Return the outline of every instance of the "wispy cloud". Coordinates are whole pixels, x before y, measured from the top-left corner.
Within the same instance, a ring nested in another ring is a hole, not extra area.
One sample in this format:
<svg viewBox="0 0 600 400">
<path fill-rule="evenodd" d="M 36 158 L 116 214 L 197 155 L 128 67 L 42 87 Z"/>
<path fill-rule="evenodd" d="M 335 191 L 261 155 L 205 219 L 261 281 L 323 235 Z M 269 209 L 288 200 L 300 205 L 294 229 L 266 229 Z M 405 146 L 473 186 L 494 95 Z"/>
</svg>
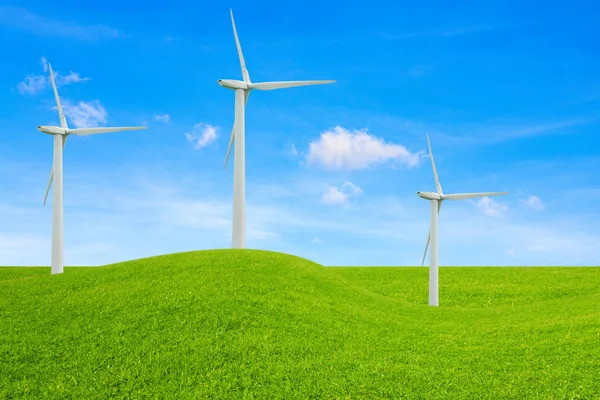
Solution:
<svg viewBox="0 0 600 400">
<path fill-rule="evenodd" d="M 17 89 L 20 94 L 31 94 L 29 95 L 35 94 L 40 91 L 44 89 L 47 85 L 47 78 L 43 75 L 27 75 L 23 81 L 17 84 Z"/>
<path fill-rule="evenodd" d="M 66 117 L 69 118 L 75 128 L 88 127 L 95 127 L 105 125 L 107 122 L 107 113 L 105 109 L 98 100 L 88 101 L 90 102 L 81 101 L 75 105 L 66 99 L 62 103 L 63 110 Z M 56 105 L 50 109 L 57 110 Z"/>
<path fill-rule="evenodd" d="M 217 128 L 209 124 L 201 123 L 197 123 L 193 128 L 191 132 L 185 133 L 185 136 L 188 141 L 189 142 L 194 145 L 194 149 L 200 149 L 204 147 L 208 146 L 215 142 L 217 136 L 216 132 Z"/>
<path fill-rule="evenodd" d="M 298 155 L 298 151 L 294 144 L 291 144 L 291 148 L 290 151 L 292 155 L 292 156 L 296 156 Z"/>
<path fill-rule="evenodd" d="M 565 129 L 588 124 L 595 121 L 595 117 L 581 117 L 549 122 L 522 122 L 518 123 L 493 120 L 484 123 L 470 124 L 462 124 L 461 126 L 435 129 L 438 131 L 453 131 L 460 130 L 460 132 L 451 135 L 446 133 L 439 133 L 435 136 L 453 144 L 468 145 L 487 145 L 520 138 L 527 137 L 558 134 L 565 132 Z"/>
<path fill-rule="evenodd" d="M 421 157 L 420 153 L 412 153 L 403 146 L 398 144 L 387 143 L 382 139 L 369 134 L 367 129 L 357 130 L 351 132 L 337 125 L 332 129 L 323 132 L 318 140 L 311 142 L 309 146 L 309 152 L 306 158 L 309 164 L 315 164 L 334 169 L 344 169 L 355 170 L 362 169 L 391 160 L 406 164 L 410 167 L 415 167 L 419 162 Z"/>
<path fill-rule="evenodd" d="M 473 202 L 477 208 L 481 210 L 487 215 L 495 217 L 499 216 L 504 213 L 508 210 L 508 205 L 503 204 L 498 202 L 494 200 L 489 197 L 483 197 Z"/>
<path fill-rule="evenodd" d="M 396 34 L 382 33 L 378 34 L 382 37 L 391 40 L 398 39 L 405 39 L 421 37 L 431 37 L 436 38 L 449 37 L 470 34 L 497 29 L 496 27 L 485 25 L 479 26 L 468 26 L 460 28 L 444 30 L 440 29 L 427 31 L 423 31 L 403 33 Z"/>
<path fill-rule="evenodd" d="M 586 103 L 590 102 L 599 101 L 600 99 L 600 92 L 595 92 L 597 93 L 592 93 L 586 96 L 579 98 L 571 100 L 571 103 L 578 104 Z"/>
<path fill-rule="evenodd" d="M 428 72 L 433 71 L 434 68 L 431 66 L 413 66 L 409 71 L 409 75 L 413 77 L 418 78 L 425 76 Z"/>
<path fill-rule="evenodd" d="M 0 6 L 0 26 L 27 31 L 36 34 L 47 36 L 54 36 L 65 37 L 77 40 L 88 41 L 92 41 L 102 39 L 113 39 L 123 35 L 118 29 L 102 25 L 84 25 L 66 21 L 59 20 L 55 20 L 42 16 L 33 13 L 24 8 L 5 6 Z"/>
<path fill-rule="evenodd" d="M 316 244 L 318 245 L 323 244 L 323 242 L 320 238 L 316 237 L 312 239 L 311 239 L 310 243 L 312 244 Z"/>
<path fill-rule="evenodd" d="M 157 114 L 153 116 L 153 120 L 165 123 L 171 123 L 170 115 L 168 114 Z"/>
<path fill-rule="evenodd" d="M 47 238 L 42 235 L 31 233 L 6 233 L 0 232 L 0 254 L 2 254 L 2 259 L 0 265 L 5 266 L 29 266 L 33 258 L 40 259 L 46 255 L 47 250 Z"/>
<path fill-rule="evenodd" d="M 40 61 L 45 74 L 28 74 L 22 82 L 18 83 L 16 87 L 20 94 L 26 94 L 33 95 L 48 87 L 51 87 L 51 81 L 48 72 L 48 62 L 43 56 Z M 81 77 L 79 73 L 70 71 L 68 75 L 63 75 L 58 71 L 53 71 L 55 82 L 57 87 L 87 81 L 91 79 L 87 77 Z"/>
<path fill-rule="evenodd" d="M 577 135 L 580 131 L 573 128 L 596 124 L 599 120 L 599 116 L 592 113 L 561 118 L 510 118 L 494 117 L 481 119 L 477 122 L 465 122 L 458 120 L 451 123 L 409 119 L 389 114 L 357 111 L 353 113 L 360 116 L 360 120 L 368 120 L 371 131 L 387 132 L 391 135 L 399 135 L 409 143 L 425 143 L 425 133 L 429 132 L 432 142 L 455 146 L 484 146 L 527 137 L 535 137 L 566 134 Z"/>
<path fill-rule="evenodd" d="M 82 77 L 78 73 L 70 71 L 69 75 L 63 76 L 58 73 L 56 77 L 55 76 L 57 86 L 60 85 L 64 85 L 86 81 L 91 79 L 92 78 Z"/>
<path fill-rule="evenodd" d="M 276 233 L 268 230 L 258 228 L 251 226 L 249 226 L 247 231 L 247 235 L 248 239 L 262 241 L 279 237 L 280 236 Z"/>
<path fill-rule="evenodd" d="M 532 195 L 531 195 L 525 199 L 520 199 L 520 202 L 536 211 L 540 211 L 544 209 L 546 207 L 538 196 Z"/>
<path fill-rule="evenodd" d="M 541 135 L 555 132 L 561 129 L 585 124 L 591 122 L 591 118 L 576 118 L 561 121 L 529 125 L 529 126 L 511 128 L 507 127 L 503 129 L 504 133 L 498 136 L 504 139 L 510 139 L 524 137 Z"/>
<path fill-rule="evenodd" d="M 329 186 L 326 190 L 322 195 L 321 200 L 323 203 L 331 205 L 336 204 L 342 204 L 348 201 L 349 198 L 354 197 L 362 193 L 362 189 L 356 185 L 351 182 L 346 181 L 339 187 L 333 186 Z"/>
<path fill-rule="evenodd" d="M 448 30 L 442 32 L 440 36 L 445 37 L 463 35 L 468 34 L 485 31 L 488 31 L 498 29 L 494 27 L 485 25 L 487 26 L 469 26 L 461 28 Z"/>
</svg>

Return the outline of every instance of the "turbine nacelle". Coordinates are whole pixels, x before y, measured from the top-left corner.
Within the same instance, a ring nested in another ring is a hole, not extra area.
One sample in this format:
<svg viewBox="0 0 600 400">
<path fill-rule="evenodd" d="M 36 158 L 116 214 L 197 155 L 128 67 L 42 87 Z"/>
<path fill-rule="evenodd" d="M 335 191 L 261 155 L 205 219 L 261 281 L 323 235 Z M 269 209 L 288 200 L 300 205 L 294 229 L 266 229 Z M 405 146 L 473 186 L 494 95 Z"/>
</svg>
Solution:
<svg viewBox="0 0 600 400">
<path fill-rule="evenodd" d="M 67 133 L 65 129 L 60 127 L 52 126 L 38 126 L 37 129 L 41 132 L 46 134 L 55 135 L 66 135 Z"/>
<path fill-rule="evenodd" d="M 441 194 L 433 192 L 417 192 L 417 195 L 422 198 L 428 200 L 442 200 L 443 198 Z"/>
<path fill-rule="evenodd" d="M 242 81 L 236 80 L 229 80 L 221 79 L 217 81 L 219 85 L 228 89 L 234 90 L 241 89 L 246 90 L 251 89 L 251 84 Z"/>
</svg>

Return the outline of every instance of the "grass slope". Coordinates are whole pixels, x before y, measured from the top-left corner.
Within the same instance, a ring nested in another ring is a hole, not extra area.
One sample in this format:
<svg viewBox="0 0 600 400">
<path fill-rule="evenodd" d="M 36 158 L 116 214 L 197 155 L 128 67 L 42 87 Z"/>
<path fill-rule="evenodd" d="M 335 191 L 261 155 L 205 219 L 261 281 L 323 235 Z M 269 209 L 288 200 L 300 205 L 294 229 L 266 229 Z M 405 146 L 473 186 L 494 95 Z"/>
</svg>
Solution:
<svg viewBox="0 0 600 400">
<path fill-rule="evenodd" d="M 66 268 L 63 275 L 50 276 L 48 268 L 0 268 L 0 398 L 88 399 L 105 398 L 125 399 L 170 398 L 325 399 L 394 398 L 417 399 L 600 399 L 600 268 L 440 268 L 440 308 L 427 307 L 428 268 L 327 268 L 303 259 L 278 253 L 252 250 L 216 250 L 160 256 L 97 268 Z"/>
</svg>

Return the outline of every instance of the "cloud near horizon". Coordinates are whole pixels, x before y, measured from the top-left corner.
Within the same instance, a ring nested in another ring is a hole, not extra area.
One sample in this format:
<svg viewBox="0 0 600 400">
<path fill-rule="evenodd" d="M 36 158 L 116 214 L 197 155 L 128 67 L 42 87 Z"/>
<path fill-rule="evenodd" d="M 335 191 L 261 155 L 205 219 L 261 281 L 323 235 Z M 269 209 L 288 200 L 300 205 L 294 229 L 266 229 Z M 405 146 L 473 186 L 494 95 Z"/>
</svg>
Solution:
<svg viewBox="0 0 600 400">
<path fill-rule="evenodd" d="M 231 235 L 231 205 L 230 188 L 218 190 L 208 172 L 199 178 L 200 190 L 185 183 L 197 173 L 170 170 L 155 164 L 124 170 L 113 167 L 103 171 L 96 180 L 89 181 L 89 171 L 69 170 L 70 180 L 66 189 L 72 205 L 65 211 L 66 225 L 70 225 L 65 253 L 67 265 L 99 265 L 154 255 L 201 249 L 229 247 Z M 312 202 L 302 203 L 306 196 L 306 188 L 314 187 L 315 179 L 304 177 L 300 180 L 282 181 L 263 196 L 255 188 L 248 199 L 248 239 L 256 247 L 303 256 L 325 265 L 415 265 L 420 262 L 429 221 L 427 205 L 407 193 L 404 197 L 373 195 L 363 198 L 359 207 L 350 208 L 313 206 Z M 471 202 L 451 202 L 441 214 L 440 233 L 445 249 L 442 257 L 444 265 L 566 265 L 589 264 L 600 258 L 600 249 L 594 245 L 599 239 L 593 220 L 583 213 L 566 217 L 550 215 L 540 220 L 527 220 L 533 214 L 519 207 L 509 210 L 504 204 L 502 218 L 493 218 L 484 212 L 474 214 Z M 19 196 L 10 195 L 0 202 L 0 219 L 7 221 L 0 229 L 0 265 L 45 265 L 49 262 L 50 222 L 48 211 L 33 203 L 23 202 Z M 47 179 L 45 168 L 29 179 L 18 181 L 26 194 L 39 189 L 40 180 Z M 9 169 L 38 170 L 37 164 L 20 160 Z M 355 185 L 350 183 L 336 187 L 342 193 L 353 193 Z M 285 201 L 271 193 L 289 191 Z M 484 200 L 480 203 L 493 210 L 492 202 Z"/>
</svg>

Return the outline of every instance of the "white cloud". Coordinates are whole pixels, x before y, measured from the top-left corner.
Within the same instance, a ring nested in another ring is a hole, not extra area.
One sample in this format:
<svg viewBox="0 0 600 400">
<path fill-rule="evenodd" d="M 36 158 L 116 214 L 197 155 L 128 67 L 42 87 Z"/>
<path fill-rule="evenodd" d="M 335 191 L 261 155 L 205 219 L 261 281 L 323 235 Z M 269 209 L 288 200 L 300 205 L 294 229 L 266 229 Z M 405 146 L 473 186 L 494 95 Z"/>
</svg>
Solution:
<svg viewBox="0 0 600 400">
<path fill-rule="evenodd" d="M 41 57 L 40 61 L 43 69 L 46 74 L 28 74 L 22 82 L 18 83 L 16 87 L 20 94 L 28 94 L 33 95 L 48 87 L 51 87 L 51 81 L 48 73 L 48 63 L 46 57 Z M 87 77 L 81 77 L 79 73 L 70 71 L 68 75 L 64 76 L 58 71 L 53 71 L 55 82 L 57 87 L 87 81 L 91 79 Z"/>
<path fill-rule="evenodd" d="M 37 34 L 47 36 L 59 36 L 66 37 L 78 40 L 87 40 L 91 41 L 101 39 L 112 39 L 123 35 L 119 30 L 109 27 L 101 25 L 82 25 L 62 20 L 51 20 L 45 17 L 31 13 L 27 9 L 8 6 L 0 6 L 0 26 L 28 31 Z"/>
<path fill-rule="evenodd" d="M 487 215 L 496 217 L 500 215 L 508 210 L 508 205 L 501 204 L 494 200 L 489 197 L 483 197 L 473 202 L 475 205 Z"/>
<path fill-rule="evenodd" d="M 529 207 L 530 207 L 536 211 L 540 211 L 544 209 L 546 207 L 538 196 L 532 195 L 531 195 L 526 199 L 520 199 L 520 202 L 525 205 Z"/>
<path fill-rule="evenodd" d="M 419 163 L 420 154 L 410 152 L 402 145 L 386 143 L 381 139 L 369 134 L 367 129 L 357 130 L 351 132 L 337 125 L 332 129 L 323 132 L 319 140 L 310 143 L 307 158 L 308 164 L 319 164 L 325 167 L 335 169 L 361 169 L 391 160 L 399 161 L 413 167 Z"/>
<path fill-rule="evenodd" d="M 199 123 L 194 125 L 192 132 L 186 133 L 185 136 L 188 141 L 194 145 L 194 149 L 200 149 L 207 146 L 211 144 L 215 141 L 217 136 L 216 131 L 217 128 L 211 125 L 203 123 Z"/>
<path fill-rule="evenodd" d="M 314 238 L 309 242 L 312 244 L 323 244 L 323 242 L 320 238 L 316 237 Z"/>
<path fill-rule="evenodd" d="M 157 121 L 165 123 L 169 123 L 171 122 L 170 115 L 168 114 L 157 114 L 152 118 L 156 121 Z"/>
<path fill-rule="evenodd" d="M 291 153 L 293 156 L 297 156 L 298 154 L 298 152 L 294 144 L 292 144 L 291 147 Z"/>
<path fill-rule="evenodd" d="M 63 76 L 59 73 L 54 74 L 55 76 L 55 81 L 57 86 L 62 86 L 67 85 L 73 83 L 83 82 L 92 79 L 90 78 L 82 78 L 78 73 L 71 71 L 70 71 L 69 75 L 65 76 Z"/>
<path fill-rule="evenodd" d="M 47 85 L 47 80 L 45 76 L 41 75 L 35 75 L 31 74 L 27 75 L 23 81 L 17 84 L 17 89 L 20 94 L 34 94 L 44 89 Z"/>
<path fill-rule="evenodd" d="M 68 117 L 75 128 L 88 127 L 94 127 L 101 126 L 107 123 L 107 112 L 97 99 L 95 100 L 87 102 L 81 101 L 77 104 L 73 104 L 66 99 L 62 104 L 64 114 Z M 56 105 L 51 109 L 56 110 Z"/>
<path fill-rule="evenodd" d="M 337 187 L 329 187 L 326 191 L 322 196 L 322 202 L 326 204 L 337 204 L 344 203 L 347 199 L 348 196 L 340 191 Z"/>
<path fill-rule="evenodd" d="M 358 195 L 362 193 L 362 189 L 351 182 L 347 181 L 339 187 L 329 186 L 325 192 L 322 195 L 321 199 L 323 203 L 332 205 L 333 204 L 341 204 L 346 202 L 350 198 Z"/>
</svg>

